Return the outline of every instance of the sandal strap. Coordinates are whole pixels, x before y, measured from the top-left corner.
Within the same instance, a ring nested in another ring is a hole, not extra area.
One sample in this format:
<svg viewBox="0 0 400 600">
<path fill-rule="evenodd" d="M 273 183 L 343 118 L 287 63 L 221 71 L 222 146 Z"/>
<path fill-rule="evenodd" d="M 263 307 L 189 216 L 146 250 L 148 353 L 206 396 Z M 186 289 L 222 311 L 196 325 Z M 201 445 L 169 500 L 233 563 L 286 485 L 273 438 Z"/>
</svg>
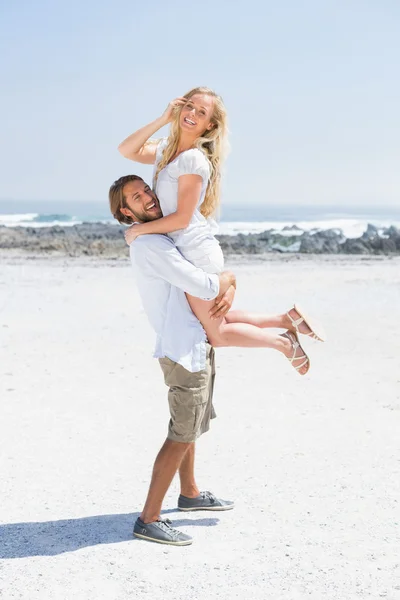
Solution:
<svg viewBox="0 0 400 600">
<path fill-rule="evenodd" d="M 300 346 L 299 342 L 295 336 L 293 334 L 289 333 L 284 333 L 283 336 L 285 336 L 290 341 L 292 346 L 293 354 L 291 358 L 287 357 L 292 365 L 293 361 L 297 360 L 300 358 L 305 358 L 305 356 L 296 357 L 296 352 L 297 350 Z"/>
<path fill-rule="evenodd" d="M 306 359 L 302 364 L 295 366 L 297 365 L 293 365 L 293 367 L 297 370 L 301 369 L 301 368 L 307 364 L 308 364 L 309 360 L 307 357 Z"/>
<path fill-rule="evenodd" d="M 291 341 L 293 352 L 292 358 L 287 357 L 292 366 L 297 370 L 301 369 L 304 366 L 309 363 L 309 357 L 305 354 L 299 355 L 301 356 L 296 356 L 297 349 L 301 347 L 300 343 L 297 338 L 296 335 L 290 332 L 286 332 L 282 335 Z M 301 359 L 306 359 L 299 365 L 293 365 L 294 361 L 303 360 Z"/>
<path fill-rule="evenodd" d="M 298 333 L 300 333 L 299 329 L 299 325 L 303 322 L 305 322 L 305 320 L 304 318 L 300 316 L 298 319 L 294 319 L 290 314 L 288 311 L 286 314 L 289 318 L 292 324 Z"/>
<path fill-rule="evenodd" d="M 293 362 L 298 360 L 305 359 L 307 363 L 308 357 L 304 354 L 300 356 L 295 356 L 291 358 L 293 359 L 289 359 L 292 364 L 293 364 Z M 294 364 L 293 366 L 295 366 Z"/>
<path fill-rule="evenodd" d="M 299 318 L 297 319 L 293 318 L 288 311 L 286 314 L 289 318 L 297 333 L 303 335 L 309 336 L 313 338 L 314 339 L 318 340 L 319 338 L 312 329 L 303 316 L 299 316 Z M 311 331 L 308 333 L 304 333 L 300 332 L 299 327 L 303 322 L 310 330 Z M 290 310 L 295 310 L 297 313 L 297 309 L 294 307 Z"/>
</svg>

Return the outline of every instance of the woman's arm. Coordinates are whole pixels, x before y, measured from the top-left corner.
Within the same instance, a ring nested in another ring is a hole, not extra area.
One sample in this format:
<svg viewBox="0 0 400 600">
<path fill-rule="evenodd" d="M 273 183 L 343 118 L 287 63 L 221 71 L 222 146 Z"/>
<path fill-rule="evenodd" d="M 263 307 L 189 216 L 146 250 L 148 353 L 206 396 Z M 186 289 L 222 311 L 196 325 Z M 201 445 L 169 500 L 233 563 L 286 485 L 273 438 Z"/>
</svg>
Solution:
<svg viewBox="0 0 400 600">
<path fill-rule="evenodd" d="M 156 131 L 168 123 L 160 116 L 159 118 L 138 130 L 125 139 L 118 147 L 118 150 L 124 157 L 139 163 L 148 164 L 154 164 L 156 159 L 157 144 L 148 141 Z"/>
<path fill-rule="evenodd" d="M 135 132 L 125 139 L 118 147 L 119 152 L 126 158 L 138 162 L 145 164 L 155 164 L 157 144 L 147 142 L 155 132 L 172 121 L 175 108 L 186 103 L 187 100 L 183 98 L 177 98 L 168 104 L 168 106 L 163 115 Z"/>
<path fill-rule="evenodd" d="M 202 178 L 199 174 L 181 175 L 178 180 L 178 200 L 176 212 L 156 220 L 132 226 L 125 233 L 125 240 L 129 246 L 139 235 L 148 234 L 164 234 L 186 228 L 190 222 L 200 198 L 202 187 Z"/>
</svg>

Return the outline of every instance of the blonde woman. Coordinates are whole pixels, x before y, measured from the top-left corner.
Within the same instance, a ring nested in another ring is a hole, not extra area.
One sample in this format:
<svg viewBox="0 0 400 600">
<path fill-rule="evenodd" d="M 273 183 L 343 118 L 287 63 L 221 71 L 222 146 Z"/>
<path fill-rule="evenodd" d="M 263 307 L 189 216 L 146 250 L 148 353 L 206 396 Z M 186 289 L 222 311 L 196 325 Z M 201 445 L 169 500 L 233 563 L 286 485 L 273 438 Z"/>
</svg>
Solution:
<svg viewBox="0 0 400 600">
<path fill-rule="evenodd" d="M 209 88 L 199 87 L 172 101 L 161 117 L 135 132 L 120 144 L 119 151 L 126 158 L 145 164 L 154 164 L 153 188 L 160 202 L 163 218 L 131 226 L 124 235 L 129 245 L 141 234 L 168 234 L 185 258 L 208 273 L 221 273 L 224 263 L 223 255 L 218 241 L 214 235 L 214 224 L 211 218 L 218 207 L 221 166 L 227 134 L 227 123 L 226 110 L 221 97 Z M 302 376 L 309 370 L 310 360 L 299 343 L 298 334 L 304 334 L 323 341 L 323 332 L 307 318 L 296 304 L 288 313 L 276 316 L 256 315 L 241 311 L 231 311 L 223 318 L 218 317 L 218 304 L 188 296 L 189 304 L 202 325 L 212 346 L 263 347 L 276 349 L 285 355 Z M 152 136 L 162 127 L 170 122 L 171 126 L 169 137 L 161 140 L 151 140 Z M 277 334 L 264 330 L 271 327 L 288 329 L 284 334 Z"/>
</svg>

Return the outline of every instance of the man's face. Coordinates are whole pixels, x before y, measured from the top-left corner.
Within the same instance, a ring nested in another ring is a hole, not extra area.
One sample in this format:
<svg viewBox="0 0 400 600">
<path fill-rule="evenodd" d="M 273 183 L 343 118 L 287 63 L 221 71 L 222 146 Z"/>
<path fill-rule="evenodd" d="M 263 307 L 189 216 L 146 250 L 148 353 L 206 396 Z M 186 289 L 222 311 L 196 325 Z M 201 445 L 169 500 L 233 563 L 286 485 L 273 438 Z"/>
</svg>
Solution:
<svg viewBox="0 0 400 600">
<path fill-rule="evenodd" d="M 145 182 L 140 180 L 137 180 L 126 183 L 123 189 L 123 193 L 125 200 L 125 208 L 120 209 L 125 216 L 133 217 L 135 221 L 146 222 L 158 219 L 163 216 L 157 196 Z"/>
</svg>

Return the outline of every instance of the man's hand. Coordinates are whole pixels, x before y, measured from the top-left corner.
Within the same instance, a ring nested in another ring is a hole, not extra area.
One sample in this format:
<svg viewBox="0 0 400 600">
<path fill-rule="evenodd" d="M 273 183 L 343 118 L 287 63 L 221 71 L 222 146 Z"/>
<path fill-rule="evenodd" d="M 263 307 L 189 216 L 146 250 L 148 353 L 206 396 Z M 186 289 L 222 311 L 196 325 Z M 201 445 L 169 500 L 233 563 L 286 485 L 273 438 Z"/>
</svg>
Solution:
<svg viewBox="0 0 400 600">
<path fill-rule="evenodd" d="M 223 296 L 226 291 L 232 286 L 236 288 L 236 277 L 233 272 L 227 271 L 225 271 L 219 274 L 219 285 L 220 283 L 219 292 L 219 296 Z"/>
<path fill-rule="evenodd" d="M 232 306 L 236 291 L 235 285 L 231 285 L 225 293 L 217 297 L 214 305 L 209 312 L 212 321 L 213 320 L 223 317 L 228 313 Z"/>
</svg>

